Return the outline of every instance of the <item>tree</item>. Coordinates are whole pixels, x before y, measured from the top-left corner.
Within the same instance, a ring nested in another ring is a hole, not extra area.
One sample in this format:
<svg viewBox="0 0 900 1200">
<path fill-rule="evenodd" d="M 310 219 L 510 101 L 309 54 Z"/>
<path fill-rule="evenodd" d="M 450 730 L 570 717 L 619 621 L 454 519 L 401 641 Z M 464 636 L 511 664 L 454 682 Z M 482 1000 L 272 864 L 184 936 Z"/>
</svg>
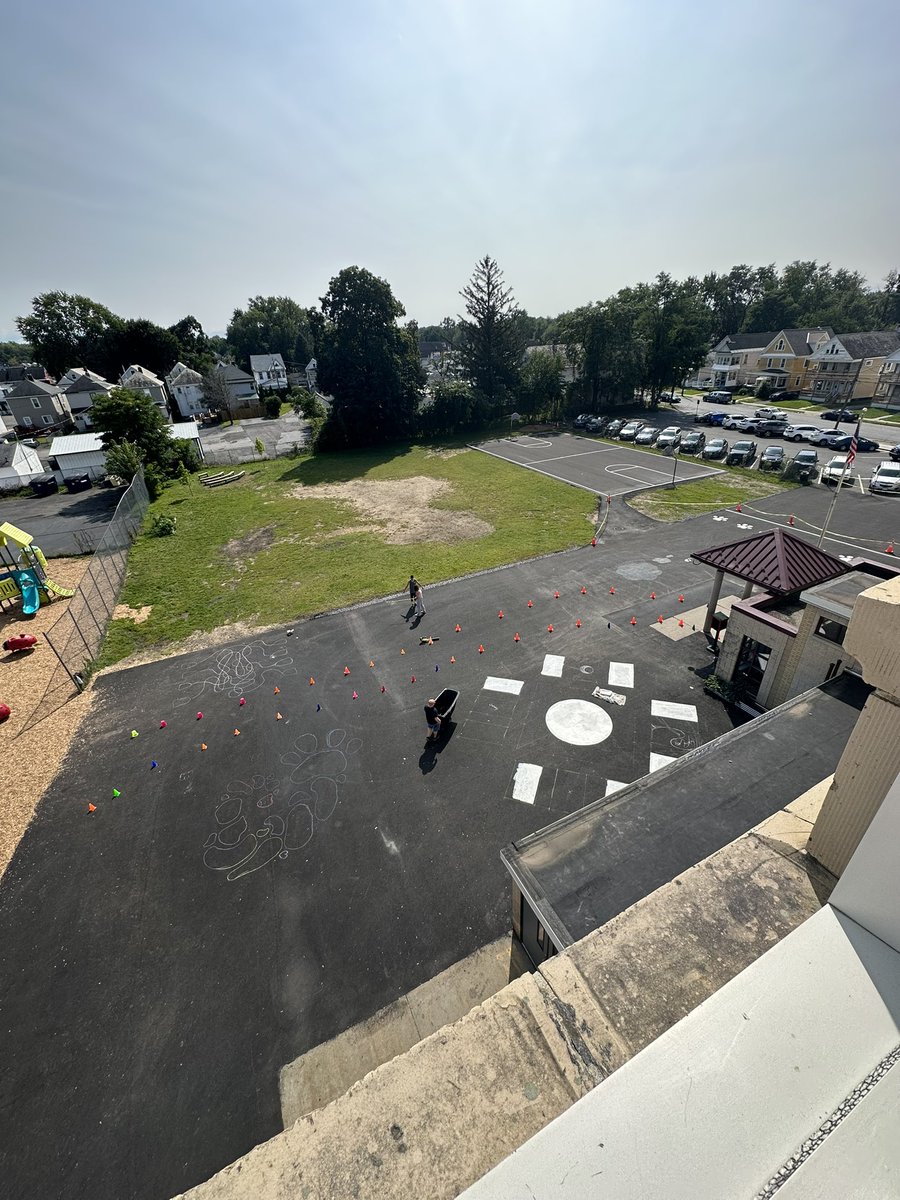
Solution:
<svg viewBox="0 0 900 1200">
<path fill-rule="evenodd" d="M 178 344 L 178 359 L 190 368 L 203 374 L 214 366 L 214 355 L 208 338 L 198 320 L 193 315 L 188 315 L 169 327 L 168 332 L 174 336 Z"/>
<path fill-rule="evenodd" d="M 31 315 L 16 317 L 16 325 L 23 337 L 32 347 L 37 360 L 43 364 L 50 374 L 57 377 L 73 366 L 96 366 L 102 355 L 102 348 L 110 331 L 122 325 L 121 319 L 105 307 L 84 296 L 55 291 L 40 294 L 33 299 Z"/>
<path fill-rule="evenodd" d="M 212 370 L 203 377 L 201 384 L 204 402 L 210 411 L 217 412 L 221 417 L 227 415 L 233 426 L 234 420 L 233 412 L 234 406 L 234 399 L 222 372 L 218 370 Z"/>
<path fill-rule="evenodd" d="M 25 365 L 35 361 L 33 348 L 26 342 L 3 341 L 0 344 L 0 364 L 11 366 Z"/>
<path fill-rule="evenodd" d="M 116 386 L 106 394 L 95 399 L 91 409 L 91 418 L 96 429 L 102 433 L 102 444 L 106 448 L 128 442 L 136 446 L 144 463 L 158 468 L 166 474 L 172 461 L 172 443 L 165 418 L 153 400 L 144 393 Z"/>
<path fill-rule="evenodd" d="M 123 320 L 104 334 L 98 354 L 98 369 L 109 379 L 117 379 L 128 365 L 140 365 L 161 376 L 169 372 L 179 357 L 180 346 L 174 334 L 145 318 Z"/>
<path fill-rule="evenodd" d="M 432 403 L 423 409 L 420 418 L 420 423 L 423 433 L 429 436 L 448 436 L 471 427 L 475 422 L 477 411 L 473 391 L 470 384 L 460 381 L 447 381 L 434 386 Z"/>
<path fill-rule="evenodd" d="M 461 292 L 469 319 L 460 317 L 461 351 L 463 362 L 471 382 L 486 400 L 493 415 L 499 416 L 507 402 L 512 399 L 518 387 L 519 367 L 525 342 L 517 322 L 519 314 L 511 289 L 506 286 L 499 265 L 489 256 L 485 256 L 477 265 L 469 283 Z"/>
<path fill-rule="evenodd" d="M 318 359 L 319 387 L 333 398 L 332 410 L 322 433 L 322 446 L 357 446 L 377 444 L 408 437 L 413 433 L 424 380 L 414 326 L 399 327 L 398 320 L 406 311 L 394 296 L 388 283 L 365 269 L 354 266 L 346 268 L 330 281 L 328 292 L 321 302 L 325 322 L 322 347 Z"/>
<path fill-rule="evenodd" d="M 563 395 L 562 373 L 564 368 L 564 362 L 561 355 L 543 350 L 535 350 L 527 356 L 521 371 L 521 384 L 518 407 L 522 408 L 527 416 L 534 417 L 544 416 L 554 421 L 559 418 Z"/>
<path fill-rule="evenodd" d="M 312 354 L 313 344 L 308 313 L 289 297 L 270 297 L 256 296 L 248 300 L 246 310 L 235 309 L 227 330 L 227 339 L 237 362 L 245 369 L 249 369 L 250 355 L 280 353 L 286 364 L 305 366 Z"/>
<path fill-rule="evenodd" d="M 136 443 L 124 441 L 120 443 L 113 443 L 108 446 L 106 457 L 106 467 L 108 474 L 129 482 L 139 470 L 143 461 L 140 449 Z"/>
</svg>

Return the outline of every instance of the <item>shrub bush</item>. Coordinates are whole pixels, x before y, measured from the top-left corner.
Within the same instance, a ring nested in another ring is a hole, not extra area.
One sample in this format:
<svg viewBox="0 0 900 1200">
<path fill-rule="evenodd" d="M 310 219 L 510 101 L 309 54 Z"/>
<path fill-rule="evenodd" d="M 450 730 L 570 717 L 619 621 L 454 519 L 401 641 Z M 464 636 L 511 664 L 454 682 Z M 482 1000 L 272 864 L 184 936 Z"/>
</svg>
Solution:
<svg viewBox="0 0 900 1200">
<path fill-rule="evenodd" d="M 176 529 L 177 519 L 174 515 L 160 513 L 162 514 L 156 514 L 152 517 L 148 531 L 151 536 L 159 537 L 173 535 Z"/>
</svg>

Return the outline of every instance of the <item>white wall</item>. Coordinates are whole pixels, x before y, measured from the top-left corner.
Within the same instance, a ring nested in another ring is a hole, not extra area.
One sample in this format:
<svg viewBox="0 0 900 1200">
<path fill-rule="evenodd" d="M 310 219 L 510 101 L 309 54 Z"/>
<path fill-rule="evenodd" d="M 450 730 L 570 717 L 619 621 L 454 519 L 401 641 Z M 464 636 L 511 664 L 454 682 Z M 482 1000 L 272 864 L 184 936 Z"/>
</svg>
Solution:
<svg viewBox="0 0 900 1200">
<path fill-rule="evenodd" d="M 100 450 L 85 452 L 56 455 L 58 469 L 64 480 L 71 477 L 89 473 L 93 479 L 105 476 L 106 472 L 106 459 L 105 452 Z"/>
</svg>

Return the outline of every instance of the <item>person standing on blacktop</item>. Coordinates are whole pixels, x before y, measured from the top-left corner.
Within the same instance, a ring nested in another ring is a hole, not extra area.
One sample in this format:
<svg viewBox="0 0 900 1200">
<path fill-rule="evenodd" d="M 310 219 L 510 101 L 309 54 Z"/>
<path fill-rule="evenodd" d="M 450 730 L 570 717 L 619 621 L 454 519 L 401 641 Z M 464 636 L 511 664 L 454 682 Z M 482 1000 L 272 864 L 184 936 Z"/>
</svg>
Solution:
<svg viewBox="0 0 900 1200">
<path fill-rule="evenodd" d="M 441 719 L 435 707 L 436 702 L 435 698 L 429 698 L 424 708 L 429 731 L 428 740 L 436 740 L 440 735 Z"/>
<path fill-rule="evenodd" d="M 424 602 L 424 591 L 421 584 L 417 584 L 415 596 L 415 615 L 418 622 L 426 613 Z"/>
<path fill-rule="evenodd" d="M 415 605 L 416 593 L 419 585 L 413 574 L 411 574 L 409 580 L 408 587 L 411 605 Z"/>
</svg>

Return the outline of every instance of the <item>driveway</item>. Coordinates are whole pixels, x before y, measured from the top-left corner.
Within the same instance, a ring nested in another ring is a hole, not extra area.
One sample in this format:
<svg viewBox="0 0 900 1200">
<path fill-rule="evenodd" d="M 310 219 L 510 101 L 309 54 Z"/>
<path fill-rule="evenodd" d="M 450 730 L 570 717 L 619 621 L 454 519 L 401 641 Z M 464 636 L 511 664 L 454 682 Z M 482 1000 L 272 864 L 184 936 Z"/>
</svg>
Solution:
<svg viewBox="0 0 900 1200">
<path fill-rule="evenodd" d="M 0 501 L 0 520 L 9 522 L 32 535 L 47 557 L 54 557 L 92 553 L 103 536 L 117 504 L 123 493 L 121 488 L 93 488 L 88 491 L 72 494 L 64 491 L 44 497 L 11 498 Z"/>
<path fill-rule="evenodd" d="M 201 429 L 200 436 L 206 460 L 211 463 L 233 464 L 258 460 L 259 456 L 254 445 L 257 439 L 261 440 L 265 448 L 263 458 L 275 458 L 305 445 L 309 434 L 309 422 L 301 416 L 291 413 L 274 419 L 262 418 L 252 418 L 241 420 L 234 425 L 224 424 Z"/>
</svg>

